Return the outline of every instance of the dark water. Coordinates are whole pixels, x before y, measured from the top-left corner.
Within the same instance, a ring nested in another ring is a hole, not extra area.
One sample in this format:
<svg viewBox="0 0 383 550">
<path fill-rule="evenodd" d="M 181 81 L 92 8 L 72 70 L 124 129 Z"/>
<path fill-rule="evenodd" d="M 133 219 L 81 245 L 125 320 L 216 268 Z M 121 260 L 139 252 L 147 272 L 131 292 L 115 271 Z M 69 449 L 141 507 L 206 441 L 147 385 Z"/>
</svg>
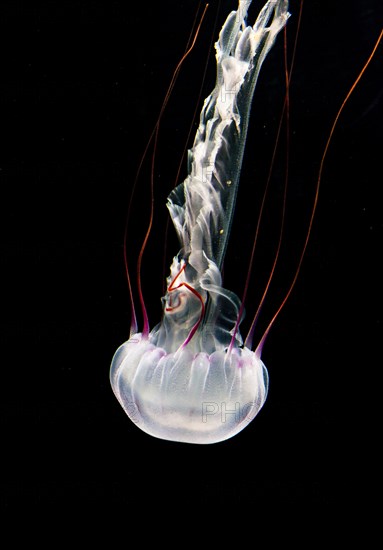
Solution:
<svg viewBox="0 0 383 550">
<path fill-rule="evenodd" d="M 107 503 L 127 510 L 160 499 L 169 504 L 191 502 L 203 508 L 221 499 L 241 508 L 259 500 L 269 504 L 316 503 L 322 506 L 351 502 L 356 490 L 369 489 L 362 470 L 375 451 L 367 433 L 372 400 L 365 398 L 379 369 L 378 339 L 381 323 L 381 253 L 382 219 L 378 191 L 381 181 L 382 109 L 381 63 L 382 45 L 341 116 L 324 167 L 317 215 L 306 257 L 294 292 L 271 332 L 262 355 L 270 373 L 270 394 L 263 410 L 247 429 L 227 442 L 211 446 L 192 446 L 157 440 L 140 431 L 127 419 L 112 393 L 107 376 L 114 349 L 128 337 L 130 312 L 121 250 L 128 201 L 138 163 L 157 116 L 172 73 L 185 48 L 195 11 L 195 3 L 170 1 L 145 8 L 120 1 L 91 3 L 82 1 L 60 3 L 3 2 L 0 9 L 2 31 L 0 151 L 2 206 L 0 245 L 2 268 L 2 346 L 1 423 L 7 442 L 3 452 L 8 459 L 0 498 L 6 509 L 101 507 Z M 337 110 L 372 49 L 382 27 L 383 13 L 380 1 L 358 2 L 305 1 L 290 92 L 290 181 L 285 240 L 281 263 L 261 320 L 264 327 L 290 284 L 304 239 L 322 153 Z M 198 96 L 217 9 L 212 1 L 197 47 L 185 66 L 161 127 L 156 167 L 155 229 L 143 262 L 143 286 L 152 325 L 160 320 L 164 254 L 170 257 L 178 251 L 171 227 L 167 252 L 163 252 L 165 197 L 173 185 Z M 266 175 L 283 98 L 283 40 L 281 36 L 264 67 L 255 100 L 232 241 L 225 264 L 225 283 L 240 294 L 260 196 L 258 184 Z M 267 209 L 247 310 L 250 319 L 269 269 L 278 226 L 284 169 L 282 148 Z M 136 194 L 130 225 L 129 255 L 133 269 L 149 216 L 148 181 L 150 171 L 147 163 Z M 299 2 L 291 1 L 288 34 L 289 60 L 296 29 Z M 210 61 L 203 98 L 214 81 L 214 66 Z"/>
</svg>

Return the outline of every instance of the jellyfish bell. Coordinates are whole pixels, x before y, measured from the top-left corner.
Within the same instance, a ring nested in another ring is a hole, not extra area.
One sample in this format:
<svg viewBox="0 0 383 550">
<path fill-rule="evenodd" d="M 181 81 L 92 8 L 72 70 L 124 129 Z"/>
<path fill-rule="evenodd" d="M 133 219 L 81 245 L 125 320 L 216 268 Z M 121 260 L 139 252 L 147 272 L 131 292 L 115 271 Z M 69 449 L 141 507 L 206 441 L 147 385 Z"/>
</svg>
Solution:
<svg viewBox="0 0 383 550">
<path fill-rule="evenodd" d="M 162 322 L 153 329 L 147 338 L 141 333 L 134 335 L 118 349 L 113 359 L 111 370 L 111 383 L 117 398 L 128 415 L 142 430 L 156 437 L 180 442 L 199 443 L 213 443 L 227 439 L 239 432 L 256 416 L 266 399 L 268 384 L 267 371 L 258 354 L 243 346 L 238 331 L 236 337 L 236 345 L 230 349 L 232 336 L 225 325 L 234 327 L 239 309 L 239 300 L 233 295 L 219 300 L 221 307 L 215 308 L 215 323 L 199 326 L 201 303 L 187 287 L 181 296 L 173 297 L 171 311 L 165 306 Z M 201 287 L 213 285 L 206 274 L 206 280 L 201 281 Z M 211 269 L 213 277 L 221 277 L 216 267 Z M 167 304 L 173 291 L 168 291 L 166 299 Z M 184 269 L 181 274 L 186 285 L 186 277 Z M 196 332 L 189 338 L 196 325 Z"/>
<path fill-rule="evenodd" d="M 111 380 L 114 391 L 123 408 L 132 421 L 145 432 L 156 437 L 173 441 L 193 443 L 215 443 L 230 438 L 243 429 L 257 414 L 265 401 L 267 392 L 267 370 L 258 356 L 247 348 L 236 348 L 228 355 L 226 350 L 218 349 L 210 354 L 203 351 L 193 353 L 186 347 L 169 353 L 138 333 L 119 348 L 114 356 L 111 373 Z"/>
<path fill-rule="evenodd" d="M 130 419 L 145 432 L 158 438 L 189 443 L 214 443 L 228 439 L 243 429 L 257 414 L 265 402 L 268 389 L 267 370 L 261 359 L 261 345 L 254 352 L 243 343 L 239 329 L 244 310 L 240 300 L 233 292 L 222 287 L 221 270 L 232 221 L 246 139 L 251 103 L 260 69 L 278 34 L 285 25 L 289 16 L 287 0 L 268 0 L 260 12 L 254 26 L 248 26 L 245 19 L 252 0 L 239 0 L 238 10 L 229 14 L 222 28 L 216 46 L 217 75 L 215 88 L 204 102 L 196 135 L 188 157 L 188 174 L 185 180 L 170 193 L 167 206 L 181 246 L 180 252 L 174 257 L 167 282 L 167 291 L 163 301 L 163 318 L 150 332 L 147 320 L 141 333 L 136 331 L 114 354 L 110 374 L 113 391 Z"/>
</svg>

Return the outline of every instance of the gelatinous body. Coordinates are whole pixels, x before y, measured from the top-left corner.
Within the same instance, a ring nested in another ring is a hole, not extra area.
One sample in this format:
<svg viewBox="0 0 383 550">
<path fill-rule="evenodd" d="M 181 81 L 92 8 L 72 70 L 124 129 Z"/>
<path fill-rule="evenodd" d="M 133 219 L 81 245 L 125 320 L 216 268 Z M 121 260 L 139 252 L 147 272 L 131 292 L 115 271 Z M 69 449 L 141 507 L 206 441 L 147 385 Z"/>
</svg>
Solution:
<svg viewBox="0 0 383 550">
<path fill-rule="evenodd" d="M 243 344 L 238 328 L 238 318 L 242 311 L 239 297 L 222 286 L 221 270 L 233 214 L 246 138 L 251 103 L 260 68 L 277 35 L 288 19 L 287 0 L 268 0 L 253 27 L 246 24 L 246 16 L 251 0 L 240 0 L 238 10 L 229 14 L 216 43 L 217 77 L 214 90 L 204 102 L 194 143 L 188 155 L 188 177 L 170 193 L 167 205 L 181 245 L 179 253 L 174 257 L 167 282 L 162 321 L 150 332 L 146 329 L 130 337 L 117 351 L 113 359 L 110 376 L 115 395 L 130 418 L 144 431 L 159 438 L 192 443 L 212 443 L 228 439 L 244 428 L 256 415 L 266 400 L 268 385 L 267 371 L 261 360 L 259 351 L 253 352 Z"/>
</svg>

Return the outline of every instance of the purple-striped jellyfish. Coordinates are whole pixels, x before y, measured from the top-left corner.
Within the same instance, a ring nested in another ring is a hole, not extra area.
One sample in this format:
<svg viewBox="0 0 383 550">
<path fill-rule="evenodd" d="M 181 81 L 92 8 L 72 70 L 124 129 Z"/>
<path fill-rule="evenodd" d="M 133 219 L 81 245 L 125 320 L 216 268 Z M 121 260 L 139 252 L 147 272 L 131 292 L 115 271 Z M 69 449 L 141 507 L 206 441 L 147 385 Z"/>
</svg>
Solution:
<svg viewBox="0 0 383 550">
<path fill-rule="evenodd" d="M 243 309 L 240 299 L 230 290 L 223 288 L 221 271 L 234 211 L 253 95 L 262 64 L 289 16 L 287 0 L 267 0 L 254 25 L 248 27 L 246 19 L 251 0 L 239 0 L 238 10 L 229 14 L 221 30 L 216 45 L 217 76 L 214 89 L 204 102 L 194 142 L 188 156 L 188 176 L 169 194 L 167 206 L 180 243 L 180 250 L 173 260 L 167 282 L 167 291 L 163 301 L 163 318 L 151 331 L 145 311 L 142 331 L 133 331 L 128 341 L 121 345 L 113 357 L 110 374 L 112 388 L 119 402 L 134 423 L 150 435 L 172 441 L 206 444 L 226 440 L 241 431 L 257 414 L 265 402 L 268 389 L 268 373 L 261 359 L 261 344 L 253 351 L 243 342 L 239 330 Z"/>
</svg>

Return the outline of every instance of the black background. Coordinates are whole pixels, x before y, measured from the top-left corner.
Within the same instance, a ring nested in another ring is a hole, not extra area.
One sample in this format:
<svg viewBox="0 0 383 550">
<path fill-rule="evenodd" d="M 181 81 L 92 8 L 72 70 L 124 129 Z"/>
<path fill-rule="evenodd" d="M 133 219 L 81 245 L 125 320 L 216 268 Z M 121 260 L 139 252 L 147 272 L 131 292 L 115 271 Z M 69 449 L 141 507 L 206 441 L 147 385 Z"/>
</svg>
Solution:
<svg viewBox="0 0 383 550">
<path fill-rule="evenodd" d="M 325 163 L 316 218 L 307 254 L 295 290 L 271 331 L 262 355 L 270 375 L 270 392 L 262 412 L 244 431 L 226 442 L 209 446 L 196 446 L 158 440 L 145 434 L 129 421 L 111 391 L 108 376 L 112 354 L 128 336 L 130 316 L 122 253 L 123 232 L 134 176 L 175 67 L 186 46 L 197 4 L 193 1 L 168 1 L 150 6 L 134 3 L 78 0 L 63 2 L 1 2 L 1 58 L 0 151 L 1 211 L 2 312 L 1 427 L 5 444 L 1 503 L 8 509 L 49 507 L 59 511 L 116 505 L 126 512 L 154 502 L 159 506 L 184 506 L 191 501 L 197 510 L 227 505 L 244 509 L 259 501 L 272 505 L 296 503 L 342 506 L 371 487 L 366 468 L 374 458 L 374 438 L 369 436 L 371 391 L 381 362 L 377 342 L 380 331 L 381 234 L 382 224 L 380 200 L 382 127 L 381 46 L 339 120 Z M 382 26 L 383 9 L 379 1 L 305 1 L 290 94 L 290 175 L 286 233 L 280 267 L 261 316 L 259 336 L 290 284 L 305 236 L 322 153 L 337 110 L 370 53 Z M 170 227 L 167 253 L 163 248 L 166 216 L 165 197 L 172 187 L 192 119 L 217 13 L 219 27 L 234 1 L 211 2 L 196 48 L 186 63 L 161 125 L 155 170 L 155 227 L 143 264 L 143 283 L 152 327 L 160 318 L 164 253 L 167 259 L 179 249 Z M 236 216 L 224 271 L 226 286 L 241 294 L 262 186 L 267 172 L 284 93 L 282 35 L 264 66 L 256 93 Z M 277 233 L 284 170 L 283 150 L 277 161 L 247 308 L 249 320 L 266 279 Z M 149 158 L 139 182 L 129 226 L 129 259 L 133 267 L 148 219 L 149 207 L 148 190 Z M 299 2 L 291 0 L 287 40 L 290 60 L 297 25 Z M 201 97 L 205 97 L 214 83 L 214 63 L 210 61 Z"/>
</svg>

